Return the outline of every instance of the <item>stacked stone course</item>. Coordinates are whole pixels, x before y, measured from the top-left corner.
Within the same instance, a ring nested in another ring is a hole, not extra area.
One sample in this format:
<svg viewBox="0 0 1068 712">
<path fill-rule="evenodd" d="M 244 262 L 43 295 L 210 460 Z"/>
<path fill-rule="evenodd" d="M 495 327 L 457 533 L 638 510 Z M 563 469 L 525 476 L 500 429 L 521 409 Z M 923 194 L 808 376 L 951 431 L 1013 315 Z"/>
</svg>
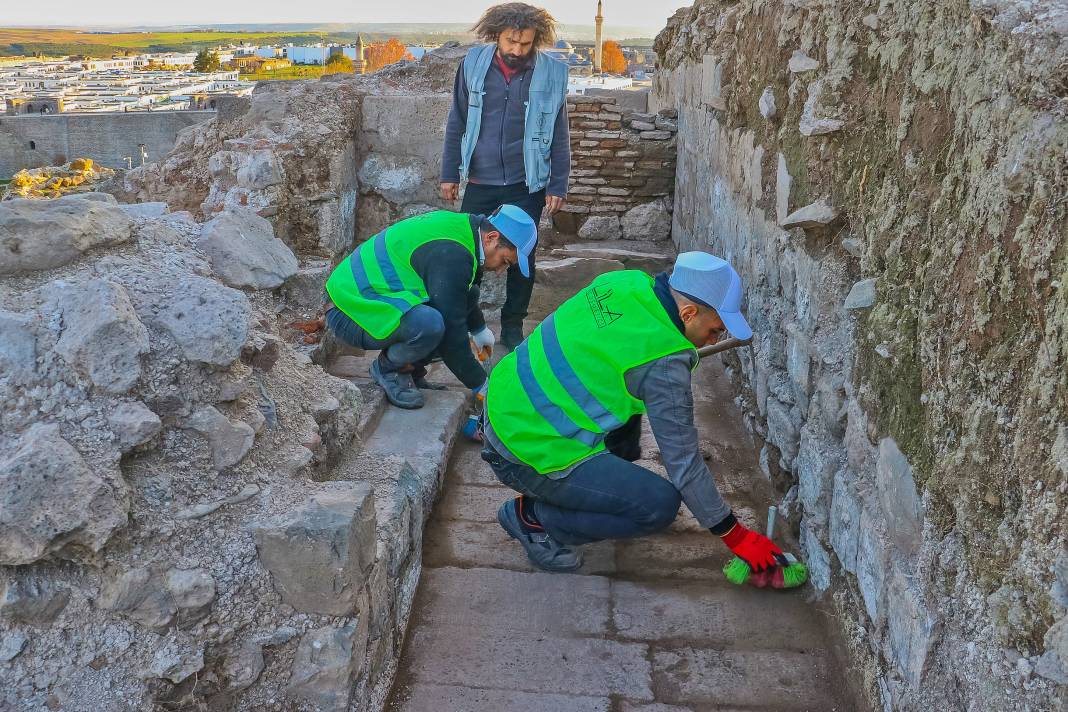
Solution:
<svg viewBox="0 0 1068 712">
<path fill-rule="evenodd" d="M 572 157 L 572 170 L 567 203 L 556 221 L 557 228 L 566 233 L 578 233 L 591 216 L 601 215 L 621 217 L 634 208 L 671 196 L 674 191 L 676 152 L 677 113 L 669 109 L 659 114 L 640 113 L 618 105 L 613 97 L 574 96 L 567 98 Z M 648 236 L 653 239 L 666 238 L 667 234 Z"/>
</svg>

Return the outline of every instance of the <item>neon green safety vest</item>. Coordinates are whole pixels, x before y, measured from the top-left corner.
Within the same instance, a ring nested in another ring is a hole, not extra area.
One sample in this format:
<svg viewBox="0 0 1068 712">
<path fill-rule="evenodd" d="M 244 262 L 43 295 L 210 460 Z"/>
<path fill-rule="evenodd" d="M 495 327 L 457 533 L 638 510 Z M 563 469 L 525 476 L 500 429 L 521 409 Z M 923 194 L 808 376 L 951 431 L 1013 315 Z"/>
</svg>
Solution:
<svg viewBox="0 0 1068 712">
<path fill-rule="evenodd" d="M 603 449 L 605 434 L 622 426 L 634 415 L 646 412 L 644 403 L 629 394 L 623 377 L 629 369 L 679 351 L 692 350 L 696 364 L 696 350 L 674 324 L 653 290 L 653 278 L 640 271 L 617 271 L 600 275 L 586 288 L 568 300 L 534 330 L 531 336 L 494 368 L 488 384 L 486 413 L 496 436 L 513 455 L 543 474 L 564 469 Z"/>
<path fill-rule="evenodd" d="M 413 307 L 429 300 L 424 282 L 411 265 L 412 254 L 422 245 L 437 240 L 450 240 L 460 244 L 471 253 L 473 268 L 468 290 L 473 283 L 478 264 L 475 252 L 475 236 L 469 214 L 446 211 L 435 211 L 398 222 L 366 241 L 340 263 L 327 280 L 326 289 L 333 304 L 375 338 L 384 339 L 395 331 L 403 315 Z"/>
</svg>

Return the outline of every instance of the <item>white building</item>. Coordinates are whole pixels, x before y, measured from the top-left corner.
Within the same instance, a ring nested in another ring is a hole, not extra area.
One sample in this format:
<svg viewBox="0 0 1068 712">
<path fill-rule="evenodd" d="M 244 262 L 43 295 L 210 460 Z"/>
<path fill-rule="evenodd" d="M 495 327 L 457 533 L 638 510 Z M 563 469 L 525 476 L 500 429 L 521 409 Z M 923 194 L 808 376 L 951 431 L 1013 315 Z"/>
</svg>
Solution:
<svg viewBox="0 0 1068 712">
<path fill-rule="evenodd" d="M 606 76 L 577 76 L 571 75 L 568 80 L 568 94 L 573 95 L 583 95 L 590 89 L 607 89 L 612 90 L 630 88 L 634 83 L 633 79 L 628 77 Z"/>
</svg>

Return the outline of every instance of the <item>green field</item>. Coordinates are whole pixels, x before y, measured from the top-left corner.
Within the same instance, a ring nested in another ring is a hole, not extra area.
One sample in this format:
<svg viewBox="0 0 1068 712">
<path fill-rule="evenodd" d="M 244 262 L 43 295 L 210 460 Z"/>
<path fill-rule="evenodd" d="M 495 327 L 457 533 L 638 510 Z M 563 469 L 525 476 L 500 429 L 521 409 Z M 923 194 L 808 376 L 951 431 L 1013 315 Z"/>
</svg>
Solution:
<svg viewBox="0 0 1068 712">
<path fill-rule="evenodd" d="M 276 33 L 260 32 L 221 32 L 95 33 L 64 30 L 10 28 L 0 28 L 0 55 L 23 56 L 39 55 L 53 57 L 77 54 L 99 57 L 108 57 L 125 53 L 186 51 L 215 47 L 221 44 L 247 42 L 253 44 L 309 44 L 317 42 L 347 42 L 356 37 L 354 33 L 339 34 L 315 32 Z"/>
</svg>

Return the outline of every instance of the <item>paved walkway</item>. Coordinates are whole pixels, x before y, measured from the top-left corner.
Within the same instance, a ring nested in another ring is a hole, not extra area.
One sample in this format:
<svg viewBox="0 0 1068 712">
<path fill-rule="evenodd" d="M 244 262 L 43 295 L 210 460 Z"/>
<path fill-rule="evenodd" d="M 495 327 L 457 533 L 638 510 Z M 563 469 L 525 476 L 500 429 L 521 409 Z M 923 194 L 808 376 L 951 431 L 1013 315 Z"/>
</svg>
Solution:
<svg viewBox="0 0 1068 712">
<path fill-rule="evenodd" d="M 585 565 L 577 574 L 548 574 L 532 568 L 519 545 L 504 534 L 494 519 L 498 505 L 512 494 L 497 482 L 475 446 L 465 442 L 454 449 L 442 495 L 424 536 L 424 568 L 393 696 L 387 708 L 392 712 L 693 712 L 708 710 L 852 710 L 837 663 L 829 652 L 822 613 L 806 602 L 804 592 L 765 591 L 727 584 L 720 570 L 729 557 L 720 543 L 684 511 L 667 532 L 643 539 L 585 546 Z M 716 357 L 698 369 L 697 408 L 705 455 L 735 511 L 751 526 L 763 524 L 768 499 L 751 441 L 736 410 Z M 659 471 L 655 442 L 647 432 L 642 447 L 650 461 L 641 463 Z"/>
</svg>

